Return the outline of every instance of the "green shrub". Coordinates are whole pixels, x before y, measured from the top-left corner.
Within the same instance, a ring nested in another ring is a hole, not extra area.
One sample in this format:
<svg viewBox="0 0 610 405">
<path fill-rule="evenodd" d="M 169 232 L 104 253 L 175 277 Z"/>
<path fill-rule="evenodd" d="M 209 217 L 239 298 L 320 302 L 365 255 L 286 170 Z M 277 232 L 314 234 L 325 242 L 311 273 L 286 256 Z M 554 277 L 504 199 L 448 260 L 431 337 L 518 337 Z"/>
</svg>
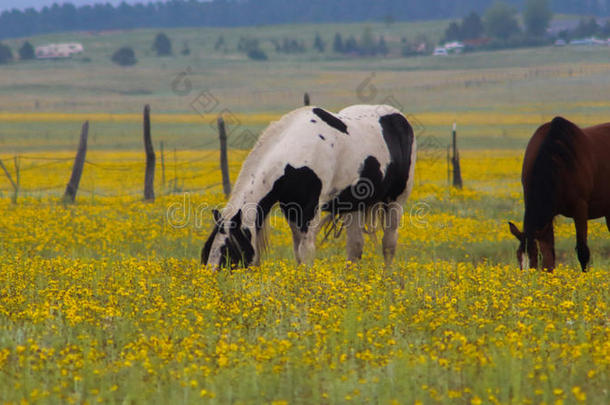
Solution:
<svg viewBox="0 0 610 405">
<path fill-rule="evenodd" d="M 1 43 L 0 44 L 0 64 L 7 63 L 13 60 L 13 56 L 12 51 L 10 47 Z"/>
<path fill-rule="evenodd" d="M 137 61 L 134 50 L 130 47 L 122 47 L 115 52 L 112 56 L 112 61 L 116 64 L 122 66 L 129 66 L 136 65 Z"/>
<path fill-rule="evenodd" d="M 35 52 L 34 48 L 30 42 L 26 41 L 21 47 L 18 52 L 21 60 L 30 60 L 35 58 Z"/>
</svg>

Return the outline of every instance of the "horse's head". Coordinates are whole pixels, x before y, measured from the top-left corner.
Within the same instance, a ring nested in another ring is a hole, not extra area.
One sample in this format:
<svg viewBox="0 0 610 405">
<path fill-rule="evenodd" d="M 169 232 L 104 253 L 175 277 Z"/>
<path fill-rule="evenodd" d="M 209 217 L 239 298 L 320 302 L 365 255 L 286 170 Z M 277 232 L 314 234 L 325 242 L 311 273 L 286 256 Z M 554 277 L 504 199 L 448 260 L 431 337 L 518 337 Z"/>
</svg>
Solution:
<svg viewBox="0 0 610 405">
<path fill-rule="evenodd" d="M 223 218 L 217 210 L 213 210 L 215 225 L 213 231 L 203 247 L 201 255 L 202 264 L 207 265 L 211 265 L 217 268 L 230 268 L 247 267 L 253 264 L 256 254 L 253 232 L 242 224 L 242 211 L 240 210 L 232 217 L 228 219 Z"/>
<path fill-rule="evenodd" d="M 541 231 L 535 233 L 534 235 L 530 236 L 519 230 L 518 227 L 511 222 L 509 222 L 510 231 L 520 242 L 517 252 L 517 257 L 521 270 L 533 268 L 538 269 L 539 255 L 542 254 L 542 269 L 549 271 L 553 271 L 555 264 L 554 240 L 552 223 Z"/>
</svg>

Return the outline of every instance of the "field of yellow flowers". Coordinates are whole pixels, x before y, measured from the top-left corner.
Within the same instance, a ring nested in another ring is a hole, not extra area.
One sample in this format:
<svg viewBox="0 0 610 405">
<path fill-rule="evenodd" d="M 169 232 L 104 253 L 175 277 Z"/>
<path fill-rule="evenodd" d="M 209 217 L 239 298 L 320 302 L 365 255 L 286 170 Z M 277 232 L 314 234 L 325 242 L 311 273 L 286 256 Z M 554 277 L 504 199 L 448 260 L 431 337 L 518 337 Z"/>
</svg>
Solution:
<svg viewBox="0 0 610 405">
<path fill-rule="evenodd" d="M 0 178 L 0 347 L 0 401 L 15 404 L 38 403 L 298 403 L 502 404 L 610 403 L 610 263 L 605 224 L 592 222 L 590 234 L 593 263 L 590 273 L 581 274 L 574 256 L 572 225 L 566 220 L 557 220 L 558 258 L 562 264 L 552 275 L 517 269 L 515 255 L 516 243 L 508 233 L 507 220 L 520 221 L 522 213 L 519 177 L 521 151 L 464 151 L 462 163 L 466 189 L 458 192 L 447 187 L 445 156 L 423 150 L 418 164 L 415 191 L 405 210 L 396 264 L 384 270 L 379 245 L 373 238 L 366 244 L 363 262 L 350 268 L 345 265 L 342 238 L 322 243 L 313 267 L 295 266 L 288 229 L 274 213 L 270 252 L 260 268 L 215 273 L 199 265 L 198 256 L 212 221 L 210 209 L 224 202 L 215 152 L 180 152 L 174 163 L 168 161 L 164 180 L 157 171 L 157 199 L 153 204 L 140 201 L 144 165 L 140 152 L 92 152 L 88 159 L 76 205 L 62 205 L 60 197 L 69 175 L 71 153 L 36 154 L 21 158 L 21 193 L 13 204 L 9 184 Z M 233 180 L 245 153 L 235 151 L 231 156 Z"/>
</svg>

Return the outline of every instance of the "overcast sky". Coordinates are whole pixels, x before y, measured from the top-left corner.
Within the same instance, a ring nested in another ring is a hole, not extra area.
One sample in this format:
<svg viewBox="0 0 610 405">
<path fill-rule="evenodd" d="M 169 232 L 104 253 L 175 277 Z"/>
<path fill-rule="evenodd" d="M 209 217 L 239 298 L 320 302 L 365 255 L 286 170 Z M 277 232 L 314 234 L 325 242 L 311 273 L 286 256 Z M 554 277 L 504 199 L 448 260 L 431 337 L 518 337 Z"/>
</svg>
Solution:
<svg viewBox="0 0 610 405">
<path fill-rule="evenodd" d="M 102 3 L 120 4 L 123 0 L 52 0 L 0 0 L 0 11 L 13 8 L 24 9 L 29 7 L 40 8 L 44 6 L 49 6 L 55 3 L 63 4 L 64 3 L 71 3 L 77 6 L 89 4 Z M 128 3 L 148 2 L 148 0 L 145 1 L 141 0 L 124 0 Z"/>
</svg>

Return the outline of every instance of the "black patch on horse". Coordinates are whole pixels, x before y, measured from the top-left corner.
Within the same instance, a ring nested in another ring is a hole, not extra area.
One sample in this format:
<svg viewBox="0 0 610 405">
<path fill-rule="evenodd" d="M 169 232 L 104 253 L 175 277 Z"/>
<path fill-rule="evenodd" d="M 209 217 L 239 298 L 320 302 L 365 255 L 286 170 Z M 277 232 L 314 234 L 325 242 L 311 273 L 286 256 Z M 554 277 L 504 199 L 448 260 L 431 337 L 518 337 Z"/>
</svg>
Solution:
<svg viewBox="0 0 610 405">
<path fill-rule="evenodd" d="M 535 232 L 539 231 L 549 224 L 559 212 L 557 201 L 562 183 L 561 174 L 562 170 L 570 170 L 574 168 L 576 161 L 575 148 L 575 142 L 581 131 L 575 124 L 561 117 L 556 117 L 550 122 L 548 131 L 545 138 L 542 142 L 528 178 L 525 203 L 524 232 L 529 240 L 533 238 Z"/>
<path fill-rule="evenodd" d="M 318 135 L 320 139 L 325 140 L 325 137 L 322 135 L 320 134 Z"/>
<path fill-rule="evenodd" d="M 220 247 L 221 255 L 219 266 L 227 268 L 235 268 L 239 266 L 248 266 L 252 264 L 255 252 L 251 242 L 251 231 L 242 227 L 242 212 L 240 209 L 235 216 L 228 222 L 229 230 L 228 236 L 224 244 Z M 211 248 L 215 238 L 220 234 L 226 234 L 224 227 L 224 223 L 221 221 L 216 224 L 212 233 L 206 242 L 202 251 L 202 263 L 207 265 Z"/>
<path fill-rule="evenodd" d="M 220 225 L 216 224 L 210 236 L 204 245 L 204 246 L 201 253 L 201 263 L 205 265 L 207 264 L 209 257 L 209 256 L 213 242 L 219 231 L 219 226 Z"/>
<path fill-rule="evenodd" d="M 388 203 L 394 201 L 405 191 L 411 166 L 411 156 L 414 139 L 412 127 L 401 114 L 392 114 L 381 117 L 379 121 L 382 128 L 384 139 L 390 153 L 390 161 L 383 176 L 380 163 L 374 156 L 368 156 L 362 164 L 359 170 L 359 180 L 354 184 L 344 189 L 334 198 L 323 206 L 323 210 L 329 212 L 333 215 L 365 209 L 379 202 Z"/>
<path fill-rule="evenodd" d="M 312 112 L 321 119 L 328 125 L 341 132 L 349 135 L 346 124 L 341 120 L 334 115 L 320 108 L 314 108 Z"/>
<path fill-rule="evenodd" d="M 383 188 L 383 176 L 379 162 L 374 156 L 368 156 L 363 163 L 359 171 L 359 180 L 354 184 L 340 191 L 337 196 L 323 205 L 322 210 L 330 213 L 334 215 L 362 210 L 372 205 L 378 201 Z"/>
<path fill-rule="evenodd" d="M 314 217 L 318 208 L 319 197 L 322 189 L 322 182 L 313 170 L 308 167 L 295 168 L 287 164 L 283 175 L 275 181 L 272 190 L 258 203 L 259 211 L 257 217 L 257 227 L 260 229 L 266 217 L 274 204 L 278 202 L 287 220 L 297 225 L 302 232 L 307 232 L 310 222 Z"/>
<path fill-rule="evenodd" d="M 392 201 L 404 192 L 407 183 L 412 162 L 411 161 L 412 150 L 414 141 L 414 135 L 412 127 L 402 114 L 395 113 L 380 117 L 379 121 L 382 128 L 382 133 L 390 154 L 390 163 L 386 171 L 385 181 L 386 193 L 383 200 Z"/>
<path fill-rule="evenodd" d="M 240 209 L 229 222 L 230 227 L 229 232 L 229 236 L 226 240 L 225 244 L 221 247 L 221 267 L 227 267 L 234 268 L 239 266 L 243 266 L 247 267 L 252 264 L 255 252 L 251 239 L 252 233 L 246 228 L 242 228 L 242 212 Z"/>
</svg>

